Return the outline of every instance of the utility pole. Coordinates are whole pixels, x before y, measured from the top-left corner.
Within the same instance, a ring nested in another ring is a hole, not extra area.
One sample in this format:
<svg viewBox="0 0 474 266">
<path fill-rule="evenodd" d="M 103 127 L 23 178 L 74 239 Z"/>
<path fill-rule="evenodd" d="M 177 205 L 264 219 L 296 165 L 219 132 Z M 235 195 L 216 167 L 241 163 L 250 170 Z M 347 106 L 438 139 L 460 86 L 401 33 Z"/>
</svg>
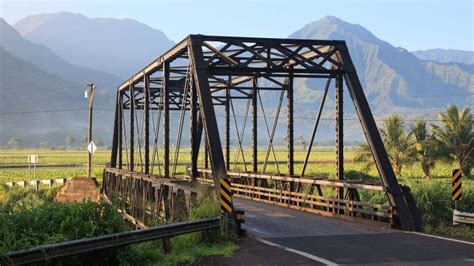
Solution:
<svg viewBox="0 0 474 266">
<path fill-rule="evenodd" d="M 89 110 L 88 129 L 88 147 L 92 142 L 92 129 L 93 109 L 93 98 L 95 87 L 94 83 L 90 83 L 86 85 L 88 86 L 88 87 L 85 93 L 85 97 L 89 99 Z M 91 178 L 92 158 L 92 153 L 94 152 L 88 150 L 88 177 Z"/>
</svg>

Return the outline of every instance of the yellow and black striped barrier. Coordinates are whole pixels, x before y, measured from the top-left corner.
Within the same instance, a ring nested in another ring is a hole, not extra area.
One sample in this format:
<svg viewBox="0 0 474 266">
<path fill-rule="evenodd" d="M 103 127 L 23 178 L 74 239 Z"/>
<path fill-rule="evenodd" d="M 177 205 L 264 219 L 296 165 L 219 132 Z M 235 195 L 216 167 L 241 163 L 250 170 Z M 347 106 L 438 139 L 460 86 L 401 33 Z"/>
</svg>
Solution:
<svg viewBox="0 0 474 266">
<path fill-rule="evenodd" d="M 224 178 L 220 179 L 220 198 L 221 212 L 224 213 L 233 213 L 233 206 L 232 195 L 231 182 L 229 178 Z"/>
<path fill-rule="evenodd" d="M 453 202 L 459 200 L 462 196 L 462 174 L 461 169 L 454 169 L 452 175 L 452 198 L 451 198 Z"/>
</svg>

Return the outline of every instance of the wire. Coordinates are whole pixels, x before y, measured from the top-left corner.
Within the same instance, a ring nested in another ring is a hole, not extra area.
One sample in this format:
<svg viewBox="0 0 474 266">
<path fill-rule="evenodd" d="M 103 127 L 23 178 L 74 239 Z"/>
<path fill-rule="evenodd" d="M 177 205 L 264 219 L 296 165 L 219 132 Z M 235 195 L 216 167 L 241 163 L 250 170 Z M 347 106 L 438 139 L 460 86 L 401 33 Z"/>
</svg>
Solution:
<svg viewBox="0 0 474 266">
<path fill-rule="evenodd" d="M 0 113 L 0 115 L 12 115 L 31 114 L 46 113 L 65 112 L 88 111 L 88 109 L 82 108 L 78 109 L 68 109 L 46 110 L 32 111 L 10 112 L 6 112 Z M 404 118 L 404 121 L 412 122 L 422 120 L 429 122 L 437 122 L 441 121 L 440 119 L 410 118 Z M 295 117 L 292 119 L 299 120 L 310 120 L 312 121 L 316 118 L 312 117 L 299 116 L 301 117 Z M 112 109 L 108 109 L 94 108 L 94 111 L 98 111 L 113 112 L 116 110 Z M 345 117 L 344 120 L 347 121 L 359 121 L 359 118 Z M 328 121 L 334 121 L 336 118 L 330 118 L 321 118 L 321 120 Z M 375 118 L 374 121 L 385 121 L 387 118 Z M 224 117 L 224 114 L 216 114 L 217 117 Z M 170 111 L 170 115 L 178 115 L 180 114 L 171 112 Z M 236 115 L 236 117 L 244 118 L 244 115 Z M 275 116 L 267 116 L 267 118 L 275 118 Z M 257 116 L 257 118 L 263 119 L 263 116 Z"/>
<path fill-rule="evenodd" d="M 46 113 L 65 112 L 87 111 L 90 109 L 83 108 L 79 108 L 77 109 L 64 109 L 48 110 L 28 111 L 8 112 L 6 112 L 0 113 L 0 115 L 10 115 L 27 114 Z M 106 109 L 94 108 L 94 111 L 116 111 L 112 109 Z"/>
</svg>

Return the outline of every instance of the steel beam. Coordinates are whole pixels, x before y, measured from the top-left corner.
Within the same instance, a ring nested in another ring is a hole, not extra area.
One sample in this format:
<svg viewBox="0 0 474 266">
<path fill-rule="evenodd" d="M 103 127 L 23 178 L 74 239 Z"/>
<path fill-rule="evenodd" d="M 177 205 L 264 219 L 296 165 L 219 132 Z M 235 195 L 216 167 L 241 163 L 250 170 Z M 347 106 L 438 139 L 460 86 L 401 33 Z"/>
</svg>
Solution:
<svg viewBox="0 0 474 266">
<path fill-rule="evenodd" d="M 202 115 L 206 138 L 208 143 L 212 168 L 216 185 L 219 185 L 218 180 L 227 177 L 227 172 L 225 166 L 216 118 L 215 112 L 209 88 L 208 77 L 206 67 L 203 58 L 202 44 L 203 40 L 199 37 L 191 37 L 188 51 L 193 67 L 194 81 L 195 79 L 200 105 L 200 111 Z"/>
<path fill-rule="evenodd" d="M 335 92 L 336 98 L 336 177 L 339 181 L 344 179 L 344 164 L 343 166 L 344 161 L 343 126 L 343 79 L 342 75 L 338 75 L 336 79 L 336 94 Z M 344 192 L 343 188 L 338 188 L 337 193 L 337 198 L 342 199 L 344 198 Z"/>
<path fill-rule="evenodd" d="M 326 83 L 325 89 L 323 94 L 319 108 L 313 129 L 305 159 L 302 169 L 301 177 L 304 177 L 307 165 L 309 161 L 309 159 L 313 145 L 315 136 L 316 136 L 317 131 L 319 124 L 327 95 L 331 81 L 331 79 L 328 79 Z"/>
<path fill-rule="evenodd" d="M 403 195 L 391 165 L 386 151 L 373 116 L 354 67 L 346 45 L 339 45 L 339 52 L 337 53 L 338 61 L 343 64 L 347 72 L 344 76 L 345 81 L 349 91 L 365 135 L 369 145 L 383 183 L 386 187 L 388 197 L 391 204 L 397 208 L 401 225 L 404 230 L 416 230 L 415 222 L 408 205 Z"/>
<path fill-rule="evenodd" d="M 199 174 L 198 171 L 198 159 L 199 149 L 202 131 L 202 126 L 201 129 L 201 134 L 199 134 L 198 123 L 197 118 L 198 120 L 198 110 L 197 93 L 194 82 L 191 86 L 190 91 L 191 98 L 190 101 L 190 123 L 191 139 L 190 137 L 191 143 L 191 172 L 190 174 L 192 182 L 195 182 Z"/>
<path fill-rule="evenodd" d="M 148 75 L 144 75 L 144 94 L 145 99 L 144 106 L 144 165 L 144 171 L 146 175 L 150 172 L 149 169 L 150 165 L 149 164 L 150 159 L 149 152 L 149 146 L 150 132 L 149 128 L 150 120 L 150 86 L 149 77 Z"/>
<path fill-rule="evenodd" d="M 129 85 L 130 109 L 130 133 L 129 131 L 130 139 L 130 144 L 129 163 L 128 170 L 133 173 L 134 167 L 134 135 L 135 131 L 134 127 L 135 121 L 135 100 L 133 86 L 132 84 Z"/>
<path fill-rule="evenodd" d="M 118 112 L 119 114 L 119 93 L 117 90 L 115 104 L 114 123 L 113 134 L 112 145 L 111 154 L 110 167 L 111 167 L 115 168 L 117 164 L 118 142 L 118 129 L 121 125 L 119 118 L 120 118 Z"/>
<path fill-rule="evenodd" d="M 224 113 L 225 133 L 224 131 L 225 137 L 225 155 L 226 169 L 230 171 L 230 92 L 228 87 L 225 91 L 225 95 L 226 99 L 224 107 L 225 108 Z"/>
<path fill-rule="evenodd" d="M 293 85 L 293 67 L 290 67 L 287 87 L 287 111 L 286 109 L 287 115 L 287 138 L 288 160 L 288 174 L 292 177 L 294 174 L 294 126 L 293 121 L 294 123 L 293 114 L 293 94 L 294 90 Z"/>
<path fill-rule="evenodd" d="M 163 145 L 164 155 L 163 153 L 164 175 L 166 177 L 170 177 L 170 140 L 169 136 L 170 124 L 170 100 L 169 102 L 170 94 L 169 95 L 170 62 L 166 60 L 163 64 L 163 87 L 162 85 L 163 93 L 163 127 L 164 125 L 163 132 L 164 136 Z"/>
<path fill-rule="evenodd" d="M 258 88 L 257 83 L 257 78 L 253 78 L 252 82 L 253 86 L 252 99 L 251 105 L 252 103 L 252 170 L 254 173 L 258 172 L 258 137 L 258 133 L 257 108 L 257 103 L 258 105 L 257 98 L 257 92 Z"/>
<path fill-rule="evenodd" d="M 118 128 L 118 167 L 119 169 L 123 169 L 123 118 L 124 120 L 123 111 L 123 92 L 119 91 L 117 91 L 118 99 L 118 110 L 117 108 L 118 114 L 119 125 Z"/>
</svg>

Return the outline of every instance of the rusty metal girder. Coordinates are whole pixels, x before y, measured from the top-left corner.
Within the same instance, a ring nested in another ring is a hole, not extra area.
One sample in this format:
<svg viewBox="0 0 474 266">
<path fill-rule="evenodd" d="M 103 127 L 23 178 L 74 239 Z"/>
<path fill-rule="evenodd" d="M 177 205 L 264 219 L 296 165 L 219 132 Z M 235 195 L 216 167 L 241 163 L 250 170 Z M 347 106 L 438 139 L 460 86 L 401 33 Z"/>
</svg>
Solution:
<svg viewBox="0 0 474 266">
<path fill-rule="evenodd" d="M 344 179 L 343 156 L 343 81 L 345 81 L 378 169 L 391 206 L 396 206 L 402 229 L 415 230 L 416 207 L 412 201 L 406 199 L 395 176 L 355 69 L 344 41 L 261 38 L 196 35 L 190 35 L 175 46 L 134 75 L 118 86 L 112 157 L 112 166 L 122 167 L 122 155 L 124 143 L 129 170 L 134 170 L 135 146 L 138 145 L 138 157 L 141 158 L 141 145 L 137 131 L 141 127 L 133 125 L 138 121 L 145 121 L 145 146 L 149 145 L 149 123 L 154 122 L 152 113 L 163 112 L 163 165 L 165 178 L 170 176 L 170 133 L 170 123 L 178 122 L 170 119 L 170 111 L 179 110 L 190 115 L 191 139 L 191 181 L 196 179 L 198 157 L 203 135 L 205 146 L 205 157 L 209 156 L 213 175 L 215 180 L 226 177 L 230 166 L 230 111 L 232 100 L 247 99 L 252 102 L 252 173 L 257 171 L 257 95 L 260 90 L 281 91 L 281 100 L 286 94 L 287 122 L 288 176 L 294 176 L 294 163 L 293 108 L 294 104 L 293 89 L 294 79 L 300 78 L 336 80 L 337 124 L 337 179 Z M 216 115 L 217 106 L 224 109 L 225 122 L 224 127 L 225 153 L 224 157 Z M 330 82 L 328 81 L 313 132 L 312 143 L 315 135 Z M 149 155 L 157 153 L 148 151 L 148 147 L 144 149 L 145 172 L 149 171 Z M 194 80 L 191 85 L 185 85 L 189 66 Z M 128 130 L 126 130 L 124 109 L 130 112 Z M 147 116 L 142 120 L 135 120 L 136 113 L 144 112 Z M 311 150 L 310 146 L 303 168 L 305 169 Z M 184 90 L 185 86 L 190 86 L 190 98 Z M 257 79 L 264 80 L 264 86 L 257 86 Z M 339 200 L 345 196 L 342 187 L 339 192 Z M 128 151 L 126 136 L 127 132 L 130 140 Z M 264 161 L 263 172 L 268 158 Z M 274 133 L 267 132 L 270 138 Z M 353 194 L 358 191 L 346 191 Z M 138 143 L 134 143 L 137 135 Z"/>
</svg>

